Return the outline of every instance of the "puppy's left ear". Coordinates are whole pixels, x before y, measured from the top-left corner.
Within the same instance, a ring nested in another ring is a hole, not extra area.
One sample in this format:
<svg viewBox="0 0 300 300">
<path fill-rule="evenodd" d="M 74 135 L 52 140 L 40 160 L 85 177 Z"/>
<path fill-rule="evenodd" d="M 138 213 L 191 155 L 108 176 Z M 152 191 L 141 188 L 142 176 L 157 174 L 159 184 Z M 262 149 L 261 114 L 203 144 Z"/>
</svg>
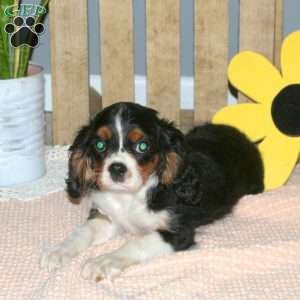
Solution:
<svg viewBox="0 0 300 300">
<path fill-rule="evenodd" d="M 184 136 L 182 132 L 175 127 L 173 123 L 163 119 L 159 123 L 159 146 L 161 153 L 161 163 L 159 175 L 161 184 L 169 185 L 173 180 L 176 177 L 184 156 Z"/>
</svg>

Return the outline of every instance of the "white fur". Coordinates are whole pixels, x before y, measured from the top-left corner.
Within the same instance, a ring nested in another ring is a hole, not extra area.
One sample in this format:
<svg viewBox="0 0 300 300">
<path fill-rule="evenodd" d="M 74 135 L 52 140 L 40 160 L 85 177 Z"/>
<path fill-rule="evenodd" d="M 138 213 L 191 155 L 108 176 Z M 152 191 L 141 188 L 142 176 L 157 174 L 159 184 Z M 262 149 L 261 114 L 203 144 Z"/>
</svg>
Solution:
<svg viewBox="0 0 300 300">
<path fill-rule="evenodd" d="M 156 213 L 148 209 L 147 204 L 147 191 L 158 184 L 158 180 L 157 176 L 152 175 L 142 189 L 135 193 L 113 192 L 99 192 L 95 193 L 90 197 L 93 207 L 98 208 L 101 213 L 109 218 L 113 224 L 116 224 L 120 232 L 124 231 L 132 233 L 144 233 L 145 235 L 135 240 L 130 241 L 120 248 L 113 252 L 90 259 L 86 263 L 83 267 L 82 272 L 82 277 L 86 279 L 98 281 L 105 278 L 112 279 L 119 275 L 122 271 L 130 266 L 154 257 L 169 254 L 174 251 L 171 245 L 163 240 L 161 236 L 155 231 L 158 229 L 167 229 L 171 217 L 167 211 L 163 211 Z"/>
<path fill-rule="evenodd" d="M 119 249 L 112 253 L 97 257 L 88 261 L 84 267 L 82 272 L 82 276 L 87 279 L 99 280 L 105 277 L 109 278 L 113 278 L 118 275 L 124 269 L 132 265 L 153 257 L 166 254 L 173 252 L 172 247 L 162 239 L 160 235 L 155 231 L 159 229 L 168 229 L 170 220 L 170 213 L 166 210 L 158 212 L 154 212 L 148 209 L 147 202 L 147 192 L 158 184 L 158 178 L 156 174 L 152 174 L 148 179 L 146 183 L 143 182 L 137 163 L 133 156 L 123 150 L 123 145 L 124 141 L 121 118 L 118 113 L 115 124 L 119 138 L 119 147 L 118 152 L 105 159 L 100 179 L 101 185 L 101 191 L 95 191 L 90 194 L 88 199 L 84 200 L 89 202 L 90 206 L 99 210 L 103 217 L 89 220 L 83 225 L 74 231 L 71 236 L 59 245 L 44 254 L 41 260 L 41 266 L 51 271 L 56 269 L 67 263 L 74 257 L 89 246 L 101 244 L 114 236 L 123 232 L 146 234 L 146 235 L 134 241 L 129 242 Z M 124 182 L 114 182 L 111 177 L 108 169 L 111 164 L 116 162 L 120 162 L 126 165 L 127 171 Z"/>
<path fill-rule="evenodd" d="M 100 176 L 102 177 L 98 180 L 102 183 L 103 190 L 115 191 L 130 192 L 136 192 L 142 188 L 143 182 L 141 175 L 138 169 L 138 166 L 136 161 L 129 153 L 125 152 L 119 152 L 113 154 L 109 157 L 105 159 L 102 172 Z M 109 167 L 112 163 L 118 163 L 116 162 L 122 163 L 126 166 L 128 171 L 125 175 L 125 180 L 122 182 L 114 182 L 110 176 Z"/>
<path fill-rule="evenodd" d="M 117 130 L 118 137 L 119 143 L 118 152 L 114 153 L 105 159 L 102 171 L 99 180 L 102 185 L 102 190 L 130 192 L 137 192 L 141 188 L 143 184 L 143 180 L 139 170 L 138 164 L 133 156 L 127 152 L 124 151 L 124 138 L 123 134 L 122 121 L 119 113 L 117 116 L 115 122 L 115 126 Z M 112 163 L 122 163 L 126 166 L 127 170 L 124 182 L 114 182 L 110 175 L 109 168 Z"/>
<path fill-rule="evenodd" d="M 138 239 L 127 242 L 125 245 L 113 252 L 90 259 L 86 263 L 83 267 L 81 275 L 86 279 L 99 281 L 104 278 L 113 279 L 121 273 L 122 271 L 130 266 L 158 256 L 170 254 L 170 253 L 174 252 L 173 248 L 161 238 L 161 237 L 157 232 L 153 232 Z"/>
<path fill-rule="evenodd" d="M 117 131 L 119 139 L 119 151 L 120 153 L 124 146 L 123 137 L 123 132 L 122 127 L 120 114 L 118 114 L 116 118 L 115 126 L 116 126 Z"/>
<path fill-rule="evenodd" d="M 153 175 L 148 180 L 144 186 L 136 193 L 114 192 L 95 192 L 90 195 L 89 199 L 86 199 L 93 207 L 98 209 L 105 217 L 101 218 L 97 218 L 89 220 L 73 232 L 70 237 L 58 245 L 43 254 L 40 264 L 42 268 L 46 268 L 50 271 L 55 270 L 70 262 L 73 258 L 90 246 L 98 245 L 104 242 L 118 234 L 125 232 L 136 233 L 149 233 L 136 241 L 130 241 L 118 250 L 110 254 L 104 255 L 88 261 L 84 269 L 82 274 L 84 278 L 95 279 L 96 276 L 112 278 L 117 275 L 125 268 L 131 265 L 152 257 L 165 254 L 170 253 L 172 248 L 168 243 L 164 242 L 155 230 L 168 228 L 170 217 L 168 211 L 163 211 L 156 213 L 147 208 L 147 191 L 151 188 L 157 185 L 158 181 L 157 177 Z"/>
<path fill-rule="evenodd" d="M 106 241 L 116 235 L 118 231 L 116 226 L 107 220 L 105 219 L 96 218 L 96 219 L 87 220 L 84 224 L 75 229 L 75 231 L 65 240 L 61 243 L 55 246 L 44 253 L 41 258 L 40 264 L 42 268 L 47 268 L 49 272 L 57 269 L 68 263 L 81 252 L 93 245 L 98 245 Z"/>
<path fill-rule="evenodd" d="M 152 187 L 157 185 L 158 181 L 157 177 L 153 174 L 148 180 L 144 186 L 139 191 L 134 193 L 118 192 L 96 192 L 92 194 L 90 198 L 94 207 L 98 208 L 100 212 L 110 218 L 113 223 L 119 226 L 120 230 L 132 233 L 147 232 L 153 231 L 160 228 L 162 229 L 167 227 L 170 217 L 168 211 L 163 211 L 156 213 L 147 209 L 147 191 Z"/>
</svg>

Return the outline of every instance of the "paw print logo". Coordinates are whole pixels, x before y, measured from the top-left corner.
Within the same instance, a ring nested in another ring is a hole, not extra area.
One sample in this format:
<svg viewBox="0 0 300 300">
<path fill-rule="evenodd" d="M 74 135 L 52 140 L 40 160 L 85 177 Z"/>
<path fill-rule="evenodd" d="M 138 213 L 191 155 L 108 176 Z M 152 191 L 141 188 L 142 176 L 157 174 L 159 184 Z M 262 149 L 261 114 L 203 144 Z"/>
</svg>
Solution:
<svg viewBox="0 0 300 300">
<path fill-rule="evenodd" d="M 14 18 L 13 23 L 7 23 L 4 29 L 6 33 L 10 34 L 10 42 L 13 47 L 18 47 L 22 45 L 26 45 L 33 48 L 37 46 L 39 42 L 39 35 L 44 34 L 44 25 L 41 23 L 36 23 L 35 18 L 30 16 L 25 19 L 22 17 L 18 16 Z"/>
</svg>

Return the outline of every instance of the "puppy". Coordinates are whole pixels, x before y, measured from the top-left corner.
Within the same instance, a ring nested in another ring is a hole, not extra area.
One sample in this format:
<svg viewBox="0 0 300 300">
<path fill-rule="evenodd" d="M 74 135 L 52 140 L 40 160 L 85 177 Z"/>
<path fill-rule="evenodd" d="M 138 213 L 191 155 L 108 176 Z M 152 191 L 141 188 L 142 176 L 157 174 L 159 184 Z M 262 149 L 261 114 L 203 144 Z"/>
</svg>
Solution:
<svg viewBox="0 0 300 300">
<path fill-rule="evenodd" d="M 138 235 L 137 239 L 129 241 L 120 248 L 110 253 L 93 258 L 87 261 L 82 270 L 82 276 L 86 279 L 98 281 L 104 278 L 112 279 L 128 267 L 151 258 L 187 249 L 194 244 L 195 229 L 219 219 L 231 212 L 233 207 L 243 195 L 263 192 L 263 167 L 260 155 L 255 145 L 248 140 L 244 134 L 229 126 L 207 124 L 193 129 L 185 135 L 175 128 L 171 122 L 159 118 L 155 110 L 132 103 L 122 102 L 108 107 L 96 115 L 89 124 L 81 129 L 70 148 L 69 173 L 66 183 L 68 196 L 72 202 L 88 201 L 90 209 L 89 216 L 84 224 L 75 230 L 71 236 L 53 249 L 42 256 L 41 265 L 51 271 L 64 265 L 88 247 L 98 245 L 120 234 L 127 232 Z"/>
</svg>

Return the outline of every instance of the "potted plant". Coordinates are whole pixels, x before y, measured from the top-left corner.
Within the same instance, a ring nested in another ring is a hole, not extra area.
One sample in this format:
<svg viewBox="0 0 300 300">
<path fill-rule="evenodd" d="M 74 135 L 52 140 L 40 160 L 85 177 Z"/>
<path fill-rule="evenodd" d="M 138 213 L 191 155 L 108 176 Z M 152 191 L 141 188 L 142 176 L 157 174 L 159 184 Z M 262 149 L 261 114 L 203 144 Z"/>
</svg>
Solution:
<svg viewBox="0 0 300 300">
<path fill-rule="evenodd" d="M 42 0 L 38 5 L 34 4 L 22 4 L 22 1 L 10 0 L 1 0 L 0 3 L 0 187 L 13 185 L 31 181 L 40 177 L 45 173 L 44 140 L 44 82 L 43 71 L 40 66 L 29 63 L 33 51 L 38 45 L 39 37 L 44 31 L 43 21 L 47 12 L 48 0 Z"/>
</svg>

